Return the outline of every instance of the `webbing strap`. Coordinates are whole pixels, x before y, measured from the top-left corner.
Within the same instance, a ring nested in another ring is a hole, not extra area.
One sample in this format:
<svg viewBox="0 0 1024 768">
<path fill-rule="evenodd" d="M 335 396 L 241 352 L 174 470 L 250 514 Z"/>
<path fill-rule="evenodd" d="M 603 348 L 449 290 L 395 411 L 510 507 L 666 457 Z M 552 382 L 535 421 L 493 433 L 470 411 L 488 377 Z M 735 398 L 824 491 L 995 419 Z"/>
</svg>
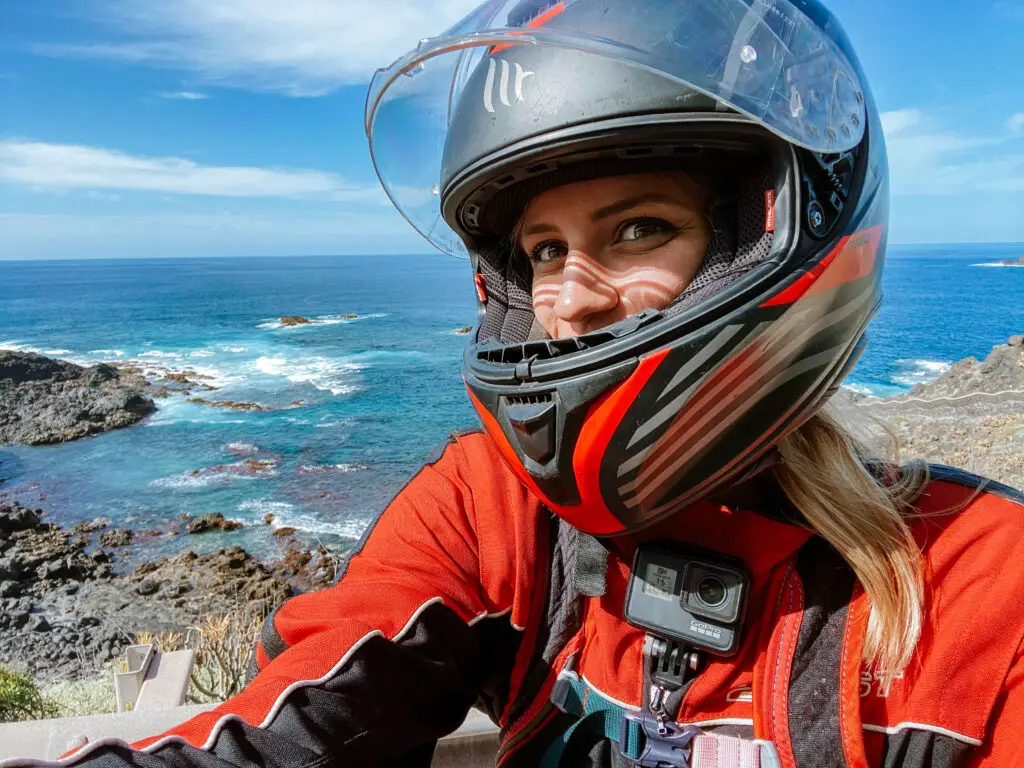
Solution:
<svg viewBox="0 0 1024 768">
<path fill-rule="evenodd" d="M 625 757 L 635 760 L 639 756 L 643 737 L 640 725 L 626 720 L 626 710 L 592 691 L 581 678 L 574 675 L 560 675 L 551 698 L 559 709 L 580 719 L 549 747 L 539 768 L 558 768 L 563 755 L 573 741 L 584 735 L 603 737 L 620 743 L 620 750 Z"/>
<path fill-rule="evenodd" d="M 667 737 L 660 737 L 644 728 L 650 719 L 642 714 L 632 712 L 595 693 L 578 675 L 559 675 L 551 700 L 560 710 L 580 718 L 547 749 L 539 768 L 560 768 L 562 758 L 571 745 L 584 736 L 604 738 L 616 742 L 623 757 L 639 766 L 686 768 L 780 768 L 777 753 L 772 742 L 701 733 L 691 726 L 686 726 Z M 671 744 L 678 739 L 679 745 Z"/>
</svg>

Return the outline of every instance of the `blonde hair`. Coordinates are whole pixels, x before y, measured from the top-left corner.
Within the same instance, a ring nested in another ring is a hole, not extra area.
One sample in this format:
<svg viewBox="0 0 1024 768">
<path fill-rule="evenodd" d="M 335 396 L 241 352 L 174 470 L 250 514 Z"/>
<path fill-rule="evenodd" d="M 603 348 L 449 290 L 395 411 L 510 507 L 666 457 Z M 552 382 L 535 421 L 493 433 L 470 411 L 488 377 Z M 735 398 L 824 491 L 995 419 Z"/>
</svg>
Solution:
<svg viewBox="0 0 1024 768">
<path fill-rule="evenodd" d="M 899 445 L 893 437 L 891 444 L 892 463 L 870 458 L 873 451 L 846 426 L 832 407 L 826 406 L 780 443 L 779 450 L 782 460 L 771 469 L 784 492 L 817 534 L 834 547 L 852 569 L 867 594 L 871 608 L 862 658 L 889 684 L 907 665 L 921 634 L 924 594 L 921 551 L 914 539 L 907 521 L 928 479 L 928 466 L 920 461 L 899 465 Z M 872 463 L 890 469 L 880 477 L 868 469 Z"/>
</svg>

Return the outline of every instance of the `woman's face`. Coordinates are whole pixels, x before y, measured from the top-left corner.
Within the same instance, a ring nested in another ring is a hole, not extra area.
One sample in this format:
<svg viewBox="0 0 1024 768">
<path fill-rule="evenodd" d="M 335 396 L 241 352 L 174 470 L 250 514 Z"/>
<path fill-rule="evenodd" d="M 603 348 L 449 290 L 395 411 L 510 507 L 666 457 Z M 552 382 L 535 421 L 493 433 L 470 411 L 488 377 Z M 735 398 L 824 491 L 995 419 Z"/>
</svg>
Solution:
<svg viewBox="0 0 1024 768">
<path fill-rule="evenodd" d="M 592 332 L 648 308 L 663 309 L 685 289 L 700 267 L 710 238 L 707 191 L 684 172 L 664 172 L 616 176 L 553 188 L 535 197 L 528 205 L 520 225 L 519 244 L 533 265 L 533 303 L 537 320 L 553 339 Z"/>
</svg>

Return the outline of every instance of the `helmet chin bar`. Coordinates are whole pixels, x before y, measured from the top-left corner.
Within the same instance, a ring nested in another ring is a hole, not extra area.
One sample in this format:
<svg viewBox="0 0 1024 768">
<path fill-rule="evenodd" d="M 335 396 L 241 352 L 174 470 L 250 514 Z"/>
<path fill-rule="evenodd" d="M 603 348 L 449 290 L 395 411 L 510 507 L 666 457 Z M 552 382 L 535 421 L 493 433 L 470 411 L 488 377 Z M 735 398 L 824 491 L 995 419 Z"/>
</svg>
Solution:
<svg viewBox="0 0 1024 768">
<path fill-rule="evenodd" d="M 576 505 L 581 501 L 573 467 L 573 456 L 587 413 L 600 397 L 627 378 L 637 367 L 636 359 L 586 375 L 573 377 L 554 386 L 541 384 L 532 386 L 514 384 L 500 385 L 479 381 L 467 384 L 476 401 L 492 415 L 525 470 L 547 500 L 559 505 Z"/>
</svg>

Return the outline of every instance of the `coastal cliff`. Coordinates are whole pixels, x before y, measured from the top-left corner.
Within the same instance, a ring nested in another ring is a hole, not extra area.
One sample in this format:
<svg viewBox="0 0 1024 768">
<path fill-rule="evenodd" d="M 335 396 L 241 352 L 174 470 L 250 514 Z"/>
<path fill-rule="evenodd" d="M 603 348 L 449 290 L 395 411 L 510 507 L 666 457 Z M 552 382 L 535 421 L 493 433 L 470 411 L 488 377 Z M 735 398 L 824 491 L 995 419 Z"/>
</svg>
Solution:
<svg viewBox="0 0 1024 768">
<path fill-rule="evenodd" d="M 858 398 L 855 403 L 854 417 L 859 412 L 892 429 L 899 442 L 900 456 L 905 459 L 917 458 L 958 467 L 1019 489 L 1024 488 L 1024 335 L 1015 335 L 1005 344 L 996 345 L 983 361 L 970 357 L 956 363 L 937 379 L 918 385 L 909 393 L 884 399 Z M 873 433 L 884 439 L 880 429 Z"/>
<path fill-rule="evenodd" d="M 124 373 L 109 365 L 99 364 L 88 368 L 30 353 L 0 350 L 0 445 L 14 443 L 41 445 L 64 442 L 135 424 L 156 409 L 155 402 L 143 393 L 150 385 L 138 374 Z"/>
</svg>

